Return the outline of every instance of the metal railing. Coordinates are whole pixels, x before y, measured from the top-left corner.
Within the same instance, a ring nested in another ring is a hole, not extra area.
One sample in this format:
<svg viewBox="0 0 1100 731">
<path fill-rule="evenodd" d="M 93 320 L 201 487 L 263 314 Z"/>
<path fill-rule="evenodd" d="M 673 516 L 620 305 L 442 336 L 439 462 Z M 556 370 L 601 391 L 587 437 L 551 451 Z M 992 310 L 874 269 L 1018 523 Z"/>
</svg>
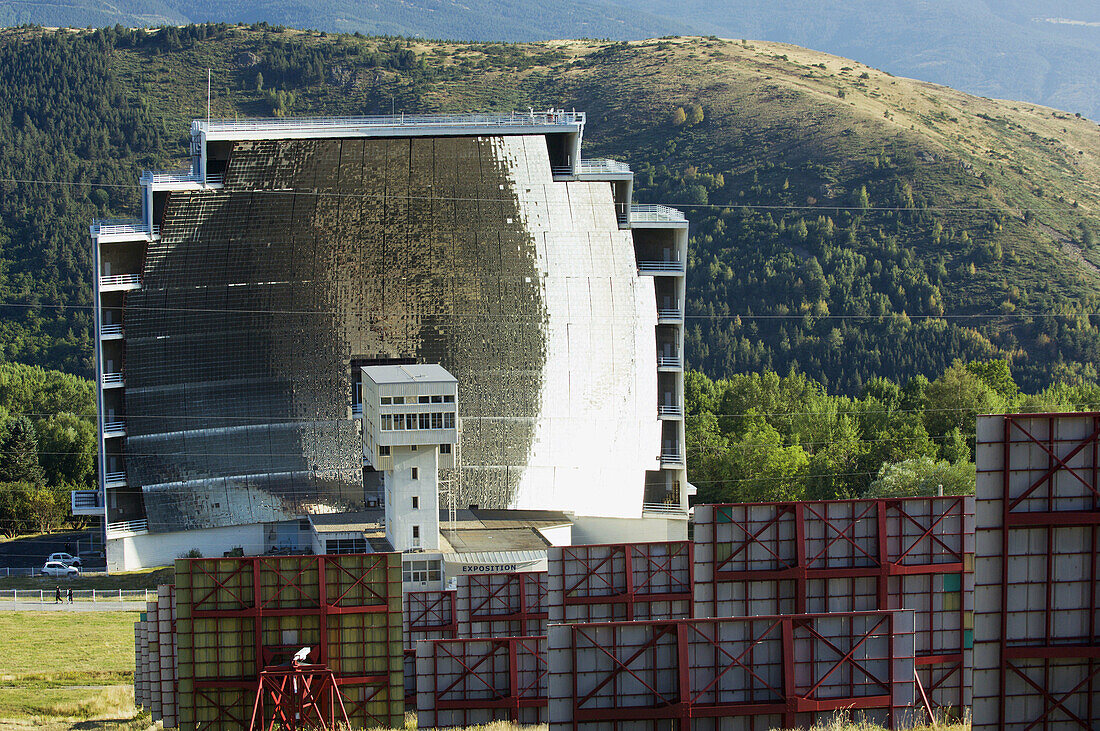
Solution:
<svg viewBox="0 0 1100 731">
<path fill-rule="evenodd" d="M 682 367 L 682 360 L 679 356 L 663 355 L 658 355 L 657 363 L 658 367 L 668 367 L 677 368 Z"/>
<path fill-rule="evenodd" d="M 157 597 L 157 589 L 83 589 L 72 591 L 73 602 L 148 602 Z M 0 589 L 0 601 L 46 603 L 56 603 L 55 589 Z M 30 573 L 17 574 L 13 573 L 0 575 L 31 575 L 36 576 L 40 575 L 40 569 L 30 569 Z M 106 572 L 82 572 L 80 576 L 106 576 Z M 67 603 L 67 591 L 62 591 L 62 603 Z M 0 571 L 10 571 L 1 568 Z"/>
<path fill-rule="evenodd" d="M 675 503 L 643 503 L 643 512 L 663 514 L 674 515 L 686 515 L 686 511 L 682 506 Z"/>
<path fill-rule="evenodd" d="M 683 410 L 681 406 L 677 405 L 667 405 L 663 404 L 658 406 L 658 415 L 663 416 L 678 417 L 683 415 Z"/>
<path fill-rule="evenodd" d="M 102 376 L 101 381 L 103 385 L 122 385 L 124 381 L 122 373 L 104 373 Z"/>
<path fill-rule="evenodd" d="M 148 523 L 146 519 L 129 521 L 122 521 L 108 524 L 107 529 L 107 533 L 108 537 L 125 533 L 136 533 L 147 532 L 148 528 Z"/>
<path fill-rule="evenodd" d="M 123 274 L 121 275 L 115 275 L 101 276 L 100 281 L 101 288 L 116 287 L 141 287 L 141 274 Z"/>
<path fill-rule="evenodd" d="M 658 204 L 632 204 L 630 208 L 631 222 L 686 222 L 687 220 L 683 212 L 670 207 Z"/>
<path fill-rule="evenodd" d="M 141 219 L 95 219 L 91 227 L 93 234 L 101 236 L 126 235 L 155 235 L 159 232 L 156 226 L 151 227 Z"/>
<path fill-rule="evenodd" d="M 662 464 L 682 465 L 684 461 L 682 453 L 677 450 L 671 450 L 666 449 L 662 450 L 660 460 Z"/>
<path fill-rule="evenodd" d="M 126 472 L 107 472 L 105 475 L 105 479 L 107 486 L 120 486 L 126 483 Z"/>
<path fill-rule="evenodd" d="M 678 307 L 674 308 L 658 308 L 657 312 L 659 320 L 662 319 L 666 319 L 683 320 L 683 315 L 682 310 Z"/>
<path fill-rule="evenodd" d="M 578 172 L 587 174 L 610 173 L 630 173 L 631 170 L 628 164 L 615 160 L 607 158 L 581 158 Z"/>
<path fill-rule="evenodd" d="M 123 329 L 121 324 L 109 324 L 107 325 L 101 325 L 100 332 L 101 337 L 106 337 L 121 336 L 123 333 Z"/>
<path fill-rule="evenodd" d="M 237 132 L 276 130 L 290 130 L 303 131 L 313 129 L 329 130 L 343 128 L 372 127 L 458 127 L 503 128 L 556 125 L 565 126 L 584 125 L 586 113 L 577 111 L 547 110 L 538 112 L 514 112 L 509 115 L 491 114 L 407 114 L 354 117 L 276 118 L 236 120 L 196 120 L 192 122 L 192 133 Z"/>
<path fill-rule="evenodd" d="M 154 171 L 144 171 L 140 179 L 142 184 L 197 182 L 202 182 L 201 176 L 191 168 L 185 169 Z"/>
<path fill-rule="evenodd" d="M 639 272 L 685 272 L 685 266 L 683 262 L 677 261 L 638 261 L 637 265 Z"/>
<path fill-rule="evenodd" d="M 103 425 L 103 430 L 105 433 L 114 432 L 125 432 L 125 422 L 120 419 L 109 421 L 105 421 Z"/>
<path fill-rule="evenodd" d="M 552 176 L 558 177 L 567 176 L 573 176 L 573 169 L 569 166 L 552 166 L 551 169 Z"/>
<path fill-rule="evenodd" d="M 360 403 L 352 405 L 352 418 L 358 418 L 363 416 L 363 405 Z"/>
<path fill-rule="evenodd" d="M 99 490 L 73 490 L 71 493 L 71 506 L 74 510 L 78 509 L 99 508 L 103 507 L 103 502 Z"/>
</svg>

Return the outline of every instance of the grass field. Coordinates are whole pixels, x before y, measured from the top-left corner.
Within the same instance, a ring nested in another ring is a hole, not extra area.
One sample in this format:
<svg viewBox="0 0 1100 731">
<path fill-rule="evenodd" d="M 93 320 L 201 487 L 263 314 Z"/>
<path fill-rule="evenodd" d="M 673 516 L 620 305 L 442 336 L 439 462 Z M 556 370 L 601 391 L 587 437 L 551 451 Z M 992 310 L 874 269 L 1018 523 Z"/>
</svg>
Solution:
<svg viewBox="0 0 1100 731">
<path fill-rule="evenodd" d="M 0 611 L 0 731 L 143 731 L 151 726 L 149 715 L 137 712 L 133 704 L 132 678 L 133 668 L 133 612 L 69 613 Z M 838 719 L 818 727 L 816 731 L 880 731 L 878 727 Z M 517 731 L 521 728 L 509 723 L 498 722 L 479 728 L 485 731 Z M 937 725 L 936 731 L 967 731 L 969 725 Z M 416 728 L 414 714 L 407 714 L 406 731 Z M 526 731 L 547 731 L 545 726 L 521 727 Z"/>
<path fill-rule="evenodd" d="M 42 589 L 50 591 L 59 584 L 65 589 L 70 587 L 76 590 L 94 589 L 99 590 L 107 590 L 156 589 L 160 584 L 172 583 L 174 576 L 174 568 L 159 569 L 112 574 L 103 576 L 83 576 L 71 579 L 61 579 L 54 577 L 8 577 L 0 578 L 0 589 Z"/>
<path fill-rule="evenodd" d="M 0 731 L 43 729 L 47 731 L 135 731 L 148 728 L 150 718 L 134 709 L 132 686 L 133 660 L 133 624 L 137 615 L 132 612 L 115 612 L 70 614 L 62 613 L 0 611 Z"/>
</svg>

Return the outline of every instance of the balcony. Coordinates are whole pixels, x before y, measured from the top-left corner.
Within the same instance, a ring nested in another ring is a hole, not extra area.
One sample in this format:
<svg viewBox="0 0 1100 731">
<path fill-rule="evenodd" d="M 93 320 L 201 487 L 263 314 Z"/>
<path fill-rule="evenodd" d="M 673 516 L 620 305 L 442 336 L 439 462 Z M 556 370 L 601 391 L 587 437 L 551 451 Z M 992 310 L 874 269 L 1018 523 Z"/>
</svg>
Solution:
<svg viewBox="0 0 1100 731">
<path fill-rule="evenodd" d="M 686 270 L 685 264 L 681 261 L 648 261 L 642 260 L 637 262 L 638 271 L 640 275 L 675 276 L 682 276 Z"/>
<path fill-rule="evenodd" d="M 684 507 L 674 502 L 666 503 L 642 503 L 643 515 L 650 515 L 660 517 L 670 517 L 687 518 L 688 514 Z"/>
<path fill-rule="evenodd" d="M 682 358 L 676 355 L 671 355 L 659 354 L 657 358 L 657 365 L 659 370 L 666 371 L 679 371 L 683 369 L 683 362 Z"/>
<path fill-rule="evenodd" d="M 363 407 L 362 403 L 352 404 L 352 408 L 351 410 L 353 419 L 358 419 L 363 417 Z"/>
<path fill-rule="evenodd" d="M 73 515 L 102 515 L 104 504 L 99 490 L 73 490 L 71 493 L 71 511 Z"/>
<path fill-rule="evenodd" d="M 101 340 L 115 340 L 124 338 L 122 324 L 109 324 L 100 326 L 100 336 Z"/>
<path fill-rule="evenodd" d="M 144 534 L 148 532 L 148 523 L 147 519 L 138 519 L 140 520 L 124 521 L 109 523 L 107 527 L 107 539 L 118 538 L 127 536 Z"/>
<path fill-rule="evenodd" d="M 160 171 L 144 171 L 140 179 L 141 186 L 156 186 L 170 189 L 174 188 L 183 189 L 198 187 L 221 187 L 225 181 L 221 174 L 207 174 L 205 177 L 193 169 L 184 169 L 180 170 Z"/>
<path fill-rule="evenodd" d="M 632 227 L 641 224 L 645 227 L 676 228 L 686 227 L 688 223 L 686 217 L 681 211 L 667 206 L 654 204 L 632 204 L 630 208 L 630 220 Z"/>
<path fill-rule="evenodd" d="M 121 275 L 100 276 L 100 292 L 125 291 L 129 291 L 136 290 L 141 288 L 141 278 L 140 274 L 125 274 Z"/>
<path fill-rule="evenodd" d="M 488 130 L 500 132 L 515 129 L 518 134 L 533 128 L 556 128 L 554 132 L 566 132 L 584 125 L 586 117 L 584 112 L 553 110 L 504 114 L 408 114 L 359 117 L 259 119 L 247 120 L 196 120 L 192 122 L 192 134 L 206 133 L 208 139 L 240 139 L 271 135 L 285 137 L 315 133 L 319 136 L 370 136 L 391 128 L 405 128 L 405 136 L 422 134 L 434 136 Z"/>
<path fill-rule="evenodd" d="M 594 158 L 590 159 L 582 158 L 577 166 L 576 175 L 577 180 L 604 181 L 628 181 L 632 179 L 633 174 L 630 168 L 626 163 L 606 158 Z"/>
<path fill-rule="evenodd" d="M 676 449 L 663 449 L 660 458 L 661 467 L 684 467 L 684 458 L 682 452 Z"/>
<path fill-rule="evenodd" d="M 107 472 L 105 475 L 105 486 L 108 488 L 124 487 L 127 483 L 125 472 Z"/>
<path fill-rule="evenodd" d="M 657 312 L 658 318 L 658 324 L 683 324 L 684 316 L 682 309 L 678 307 L 670 308 L 658 308 Z"/>
<path fill-rule="evenodd" d="M 96 219 L 90 228 L 92 236 L 96 237 L 100 244 L 105 243 L 135 241 L 151 241 L 159 237 L 159 227 L 150 226 L 141 219 Z"/>
<path fill-rule="evenodd" d="M 101 382 L 103 388 L 120 388 L 124 386 L 123 373 L 105 373 L 102 375 Z"/>
<path fill-rule="evenodd" d="M 116 438 L 125 436 L 125 423 L 121 420 L 113 420 L 111 421 L 105 421 L 103 425 L 103 434 L 105 438 Z"/>
<path fill-rule="evenodd" d="M 662 419 L 681 419 L 683 416 L 683 408 L 679 405 L 662 404 L 658 406 L 658 416 Z"/>
</svg>

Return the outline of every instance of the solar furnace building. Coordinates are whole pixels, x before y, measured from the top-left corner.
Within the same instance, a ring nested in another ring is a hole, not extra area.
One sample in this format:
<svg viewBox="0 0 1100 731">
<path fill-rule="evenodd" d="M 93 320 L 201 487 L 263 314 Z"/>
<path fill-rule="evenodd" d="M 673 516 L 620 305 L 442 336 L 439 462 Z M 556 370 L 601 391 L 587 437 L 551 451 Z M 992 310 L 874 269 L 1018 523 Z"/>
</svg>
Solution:
<svg viewBox="0 0 1100 731">
<path fill-rule="evenodd" d="M 364 365 L 440 364 L 458 379 L 463 440 L 453 471 L 440 477 L 449 501 L 462 507 L 562 510 L 575 515 L 575 541 L 681 537 L 686 531 L 688 485 L 685 478 L 683 411 L 683 314 L 687 221 L 673 208 L 632 204 L 632 174 L 625 164 L 581 157 L 584 113 L 552 111 L 528 114 L 193 122 L 190 169 L 143 174 L 141 219 L 94 222 L 96 358 L 100 420 L 99 490 L 73 492 L 73 512 L 102 518 L 111 570 L 162 564 L 194 548 L 208 556 L 242 547 L 246 553 L 296 549 L 307 539 L 308 515 L 378 508 L 378 475 L 363 461 L 358 381 Z"/>
</svg>

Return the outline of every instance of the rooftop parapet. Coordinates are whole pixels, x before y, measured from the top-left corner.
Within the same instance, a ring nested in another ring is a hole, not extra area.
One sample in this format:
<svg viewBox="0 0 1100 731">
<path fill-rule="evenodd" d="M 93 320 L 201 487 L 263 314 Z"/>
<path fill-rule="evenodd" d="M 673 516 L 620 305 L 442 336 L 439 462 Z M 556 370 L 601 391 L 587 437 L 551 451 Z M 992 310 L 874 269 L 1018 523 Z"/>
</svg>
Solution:
<svg viewBox="0 0 1100 731">
<path fill-rule="evenodd" d="M 280 118 L 241 120 L 195 120 L 192 124 L 192 136 L 203 136 L 208 140 L 237 140 L 263 138 L 389 136 L 458 135 L 483 133 L 498 134 L 517 134 L 580 131 L 585 123 L 585 112 L 548 110 L 540 112 L 513 113 L 506 115 L 487 114 L 419 115 L 386 115 L 363 117 L 321 118 Z"/>
</svg>

